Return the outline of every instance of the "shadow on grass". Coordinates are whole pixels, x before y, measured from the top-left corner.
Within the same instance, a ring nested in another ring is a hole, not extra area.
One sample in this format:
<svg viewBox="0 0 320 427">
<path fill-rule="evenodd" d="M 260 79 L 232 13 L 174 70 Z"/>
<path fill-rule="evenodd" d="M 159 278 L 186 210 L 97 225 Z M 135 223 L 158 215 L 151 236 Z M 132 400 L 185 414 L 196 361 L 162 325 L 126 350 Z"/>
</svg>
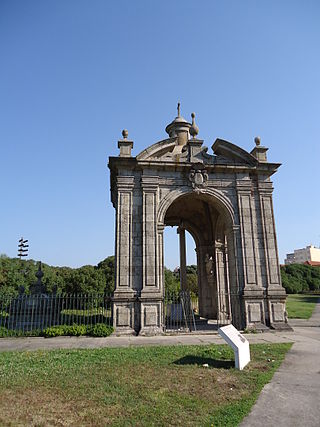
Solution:
<svg viewBox="0 0 320 427">
<path fill-rule="evenodd" d="M 294 302 L 313 303 L 313 304 L 319 302 L 320 302 L 320 294 L 318 295 L 314 295 L 296 294 L 288 294 L 289 298 L 289 302 Z"/>
<path fill-rule="evenodd" d="M 196 356 L 187 355 L 179 359 L 174 362 L 173 363 L 177 365 L 197 365 L 201 366 L 205 364 L 209 364 L 209 367 L 227 369 L 234 368 L 234 361 L 228 360 L 221 360 L 215 359 Z"/>
<path fill-rule="evenodd" d="M 307 296 L 301 295 L 301 296 L 299 295 L 300 298 L 299 298 L 301 302 L 310 303 L 316 303 L 320 300 L 320 296 L 316 295 L 312 296 Z"/>
</svg>

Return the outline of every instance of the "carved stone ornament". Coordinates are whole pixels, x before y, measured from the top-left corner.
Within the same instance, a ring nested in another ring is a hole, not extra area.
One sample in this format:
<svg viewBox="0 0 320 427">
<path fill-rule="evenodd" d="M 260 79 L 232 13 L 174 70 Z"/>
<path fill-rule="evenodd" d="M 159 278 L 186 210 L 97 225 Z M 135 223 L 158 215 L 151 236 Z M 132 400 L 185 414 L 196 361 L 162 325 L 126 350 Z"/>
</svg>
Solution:
<svg viewBox="0 0 320 427">
<path fill-rule="evenodd" d="M 198 164 L 200 165 L 194 165 L 189 174 L 189 180 L 192 184 L 192 187 L 197 191 L 198 189 L 198 191 L 207 184 L 208 178 L 208 174 L 206 170 L 202 164 Z"/>
</svg>

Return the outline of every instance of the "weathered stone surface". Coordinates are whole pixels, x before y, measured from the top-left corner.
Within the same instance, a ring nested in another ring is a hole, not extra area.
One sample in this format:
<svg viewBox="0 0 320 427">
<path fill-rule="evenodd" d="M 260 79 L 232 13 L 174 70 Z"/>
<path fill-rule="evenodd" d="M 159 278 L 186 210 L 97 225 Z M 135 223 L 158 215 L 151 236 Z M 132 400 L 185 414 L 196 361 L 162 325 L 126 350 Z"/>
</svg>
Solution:
<svg viewBox="0 0 320 427">
<path fill-rule="evenodd" d="M 117 331 L 146 334 L 157 334 L 163 331 L 164 266 L 163 261 L 163 230 L 168 224 L 190 232 L 195 241 L 197 256 L 200 315 L 212 319 L 231 321 L 239 329 L 256 325 L 279 326 L 285 323 L 285 292 L 281 285 L 272 202 L 272 185 L 270 178 L 280 165 L 267 162 L 265 147 L 256 146 L 251 154 L 231 143 L 217 139 L 213 146 L 214 154 L 209 154 L 194 130 L 192 139 L 188 130 L 197 128 L 179 116 L 166 128 L 170 137 L 147 148 L 136 157 L 131 157 L 132 141 L 127 140 L 127 131 L 123 131 L 124 139 L 119 142 L 120 157 L 110 157 L 109 164 L 111 175 L 111 198 L 116 211 L 116 284 L 114 296 L 115 327 Z M 128 295 L 127 301 L 122 297 Z"/>
</svg>

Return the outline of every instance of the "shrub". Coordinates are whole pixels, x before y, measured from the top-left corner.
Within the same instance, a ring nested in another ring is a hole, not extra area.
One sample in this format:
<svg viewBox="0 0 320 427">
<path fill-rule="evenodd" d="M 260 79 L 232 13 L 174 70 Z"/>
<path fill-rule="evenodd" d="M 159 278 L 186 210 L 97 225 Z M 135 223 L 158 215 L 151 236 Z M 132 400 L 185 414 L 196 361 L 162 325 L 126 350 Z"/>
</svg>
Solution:
<svg viewBox="0 0 320 427">
<path fill-rule="evenodd" d="M 79 336 L 86 335 L 87 331 L 87 329 L 85 325 L 81 325 L 73 324 L 74 325 L 64 327 L 64 335 L 73 336 Z"/>
<path fill-rule="evenodd" d="M 98 337 L 106 337 L 110 335 L 113 331 L 113 327 L 103 324 L 99 323 L 95 325 L 87 328 L 87 334 L 91 336 Z"/>
<path fill-rule="evenodd" d="M 65 335 L 65 329 L 63 325 L 61 326 L 57 326 L 49 327 L 43 330 L 42 332 L 42 336 L 46 337 L 50 337 L 61 336 Z"/>
<path fill-rule="evenodd" d="M 4 327 L 0 327 L 0 338 L 7 337 L 13 337 L 32 336 L 41 336 L 41 330 L 39 329 L 35 329 L 30 331 L 16 330 L 12 329 L 8 329 Z"/>
<path fill-rule="evenodd" d="M 14 336 L 16 336 L 11 334 L 11 333 L 16 331 L 9 330 L 6 328 L 1 326 L 0 329 L 0 337 Z"/>
<path fill-rule="evenodd" d="M 63 325 L 55 326 L 47 328 L 42 331 L 41 335 L 47 338 L 51 337 L 60 336 L 82 336 L 87 335 L 97 337 L 105 337 L 110 335 L 113 331 L 113 327 L 103 324 L 97 324 L 92 326 L 90 325 L 80 325 L 74 324 L 72 325 Z"/>
<path fill-rule="evenodd" d="M 75 324 L 71 325 L 60 325 L 47 328 L 41 331 L 40 329 L 36 329 L 29 331 L 16 330 L 10 329 L 0 326 L 0 338 L 9 337 L 15 337 L 30 336 L 28 337 L 42 336 L 47 338 L 51 337 L 62 336 L 84 336 L 86 335 L 96 337 L 106 337 L 112 334 L 114 330 L 113 327 L 107 325 L 102 323 L 99 323 L 94 325 L 79 325 Z"/>
</svg>

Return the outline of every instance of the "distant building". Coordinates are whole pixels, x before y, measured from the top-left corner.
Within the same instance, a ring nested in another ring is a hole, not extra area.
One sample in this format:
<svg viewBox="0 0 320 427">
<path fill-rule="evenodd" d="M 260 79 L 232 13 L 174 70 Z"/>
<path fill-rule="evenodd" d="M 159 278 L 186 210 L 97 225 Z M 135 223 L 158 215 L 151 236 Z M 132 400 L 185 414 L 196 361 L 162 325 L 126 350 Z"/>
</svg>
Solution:
<svg viewBox="0 0 320 427">
<path fill-rule="evenodd" d="M 285 264 L 287 265 L 296 263 L 297 264 L 302 264 L 306 263 L 310 265 L 316 265 L 313 263 L 320 263 L 320 248 L 315 247 L 312 245 L 310 245 L 306 247 L 306 248 L 294 250 L 294 253 L 287 254 L 287 256 L 285 260 Z"/>
<path fill-rule="evenodd" d="M 318 261 L 307 261 L 303 263 L 306 265 L 314 266 L 316 267 L 320 267 L 320 262 Z"/>
</svg>

